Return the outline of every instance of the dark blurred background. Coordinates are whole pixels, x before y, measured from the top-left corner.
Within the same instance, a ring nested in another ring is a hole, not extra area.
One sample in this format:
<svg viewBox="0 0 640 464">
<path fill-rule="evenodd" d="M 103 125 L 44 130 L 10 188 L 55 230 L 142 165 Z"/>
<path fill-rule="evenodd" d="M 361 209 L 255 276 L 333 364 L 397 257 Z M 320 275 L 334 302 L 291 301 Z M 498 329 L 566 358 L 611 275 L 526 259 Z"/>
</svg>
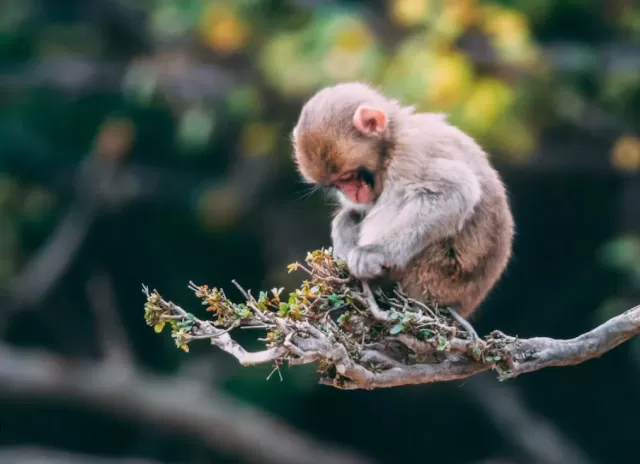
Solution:
<svg viewBox="0 0 640 464">
<path fill-rule="evenodd" d="M 307 250 L 329 245 L 330 207 L 319 193 L 310 196 L 294 170 L 288 137 L 303 102 L 319 87 L 342 81 L 365 80 L 423 111 L 446 111 L 451 122 L 476 137 L 489 152 L 508 186 L 517 228 L 514 255 L 507 273 L 473 321 L 481 334 L 496 329 L 519 336 L 573 337 L 640 302 L 640 8 L 635 0 L 390 0 L 1 0 L 0 9 L 0 463 L 375 463 L 636 463 L 640 412 L 640 339 L 631 341 L 600 358 L 575 367 L 550 368 L 500 384 L 491 373 L 463 381 L 371 391 L 344 392 L 319 385 L 312 365 L 282 370 L 282 379 L 269 366 L 241 368 L 233 358 L 203 343 L 192 343 L 190 354 L 177 349 L 171 338 L 144 325 L 142 283 L 197 314 L 204 315 L 187 282 L 223 287 L 235 298 L 232 279 L 253 290 L 297 286 L 302 276 L 285 272 L 287 263 L 303 259 Z M 236 334 L 248 348 L 259 349 L 256 330 Z"/>
</svg>

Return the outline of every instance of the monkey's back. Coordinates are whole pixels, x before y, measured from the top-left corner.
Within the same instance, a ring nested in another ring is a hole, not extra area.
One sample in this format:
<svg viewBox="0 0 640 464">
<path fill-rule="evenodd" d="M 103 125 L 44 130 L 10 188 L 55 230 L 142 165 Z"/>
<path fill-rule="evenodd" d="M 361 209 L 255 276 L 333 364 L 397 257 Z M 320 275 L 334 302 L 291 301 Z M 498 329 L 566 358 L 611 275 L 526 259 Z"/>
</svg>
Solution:
<svg viewBox="0 0 640 464">
<path fill-rule="evenodd" d="M 410 297 L 427 302 L 434 302 L 456 308 L 463 317 L 469 316 L 484 299 L 497 282 L 507 266 L 511 253 L 514 230 L 513 218 L 509 207 L 505 189 L 497 173 L 490 166 L 484 173 L 482 184 L 483 197 L 459 233 L 454 236 L 429 245 L 413 259 L 403 272 L 396 271 L 392 276 Z"/>
</svg>

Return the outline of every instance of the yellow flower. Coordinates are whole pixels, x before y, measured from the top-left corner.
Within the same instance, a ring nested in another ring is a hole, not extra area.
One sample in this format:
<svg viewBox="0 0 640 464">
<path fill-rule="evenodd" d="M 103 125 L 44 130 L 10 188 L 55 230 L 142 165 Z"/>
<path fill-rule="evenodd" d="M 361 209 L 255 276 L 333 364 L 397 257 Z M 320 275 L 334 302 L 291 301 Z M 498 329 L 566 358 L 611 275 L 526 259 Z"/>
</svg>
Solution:
<svg viewBox="0 0 640 464">
<path fill-rule="evenodd" d="M 353 53 L 357 52 L 361 52 L 368 48 L 373 43 L 373 38 L 367 26 L 360 21 L 354 18 L 344 25 L 344 29 L 337 34 L 336 41 L 336 47 L 338 47 L 344 51 Z"/>
<path fill-rule="evenodd" d="M 489 37 L 491 42 L 501 58 L 513 63 L 523 65 L 530 65 L 536 62 L 539 57 L 539 51 L 532 41 L 528 22 L 525 16 L 516 11 L 501 8 L 494 6 L 488 6 L 483 8 L 482 21 L 482 27 Z"/>
<path fill-rule="evenodd" d="M 491 36 L 499 37 L 504 40 L 515 39 L 529 35 L 529 29 L 527 20 L 525 16 L 518 12 L 513 10 L 489 8 L 485 10 L 483 30 Z"/>
<path fill-rule="evenodd" d="M 259 53 L 259 65 L 267 81 L 271 84 L 275 86 L 279 85 L 283 76 L 297 61 L 299 54 L 299 40 L 296 35 L 287 33 L 280 33 L 271 37 L 261 49 Z"/>
<path fill-rule="evenodd" d="M 473 24 L 477 15 L 477 8 L 473 0 L 444 0 L 441 11 L 433 20 L 432 24 L 434 29 L 429 32 L 433 39 L 439 43 L 433 44 L 436 46 L 449 46 L 462 35 L 463 32 Z"/>
<path fill-rule="evenodd" d="M 475 0 L 444 0 L 443 9 L 443 14 L 448 17 L 452 18 L 462 29 L 466 29 L 468 27 L 475 21 L 478 14 L 478 9 Z"/>
<path fill-rule="evenodd" d="M 490 136 L 492 145 L 504 152 L 512 162 L 526 161 L 537 146 L 537 140 L 536 135 L 532 132 L 531 127 L 514 117 L 509 116 L 502 118 L 492 126 Z"/>
<path fill-rule="evenodd" d="M 342 80 L 344 81 L 356 79 L 362 60 L 362 55 L 347 52 L 339 49 L 331 51 L 327 54 L 322 61 L 322 68 L 326 75 L 337 81 Z"/>
<path fill-rule="evenodd" d="M 449 109 L 455 105 L 464 97 L 470 84 L 473 75 L 472 66 L 467 57 L 461 53 L 454 52 L 449 54 L 435 56 L 432 72 L 429 78 L 426 91 L 428 103 L 436 109 L 443 111 Z"/>
<path fill-rule="evenodd" d="M 514 91 L 505 83 L 499 80 L 492 78 L 483 78 L 476 82 L 470 96 L 465 103 L 462 117 L 466 124 L 475 131 L 482 132 L 486 132 L 497 119 L 497 118 L 503 114 L 514 99 Z"/>
<path fill-rule="evenodd" d="M 238 16 L 237 12 L 230 8 L 219 4 L 212 3 L 207 6 L 203 15 L 201 31 L 204 41 L 210 46 L 217 51 L 224 54 L 233 54 L 245 46 L 248 41 L 250 35 L 250 31 L 248 25 L 243 19 Z"/>
<path fill-rule="evenodd" d="M 611 152 L 612 162 L 615 167 L 622 170 L 633 171 L 640 170 L 640 140 L 632 135 L 626 135 L 617 140 Z"/>
<path fill-rule="evenodd" d="M 431 0 L 393 0 L 391 4 L 391 16 L 394 21 L 401 26 L 410 27 L 419 24 L 424 20 L 431 5 Z"/>
<path fill-rule="evenodd" d="M 299 62 L 293 64 L 283 71 L 276 84 L 280 91 L 287 97 L 300 97 L 308 93 L 319 85 L 319 81 L 323 76 L 319 69 L 317 60 L 312 60 L 305 58 L 301 58 Z"/>
</svg>

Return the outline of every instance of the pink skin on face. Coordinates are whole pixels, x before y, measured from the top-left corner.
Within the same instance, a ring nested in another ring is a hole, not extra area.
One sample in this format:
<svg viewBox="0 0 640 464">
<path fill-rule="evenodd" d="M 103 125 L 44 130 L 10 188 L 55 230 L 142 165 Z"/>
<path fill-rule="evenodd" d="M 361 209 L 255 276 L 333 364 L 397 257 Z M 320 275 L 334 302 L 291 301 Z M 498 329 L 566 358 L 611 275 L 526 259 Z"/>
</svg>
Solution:
<svg viewBox="0 0 640 464">
<path fill-rule="evenodd" d="M 351 172 L 342 176 L 335 181 L 335 184 L 351 202 L 359 204 L 369 204 L 373 202 L 373 193 L 369 185 L 357 176 L 355 172 Z"/>
</svg>

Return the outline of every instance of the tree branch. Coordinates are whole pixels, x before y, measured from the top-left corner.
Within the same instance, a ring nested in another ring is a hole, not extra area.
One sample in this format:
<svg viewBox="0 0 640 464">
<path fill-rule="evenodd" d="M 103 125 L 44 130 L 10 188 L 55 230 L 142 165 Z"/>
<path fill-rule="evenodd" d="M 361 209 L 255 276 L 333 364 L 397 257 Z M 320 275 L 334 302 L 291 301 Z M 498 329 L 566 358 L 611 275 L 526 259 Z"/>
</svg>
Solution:
<svg viewBox="0 0 640 464">
<path fill-rule="evenodd" d="M 262 291 L 258 299 L 234 282 L 245 298 L 245 303 L 237 304 L 228 299 L 223 290 L 190 284 L 191 289 L 218 318 L 213 321 L 201 320 L 146 288 L 145 320 L 160 333 L 168 322 L 177 345 L 187 351 L 192 340 L 207 339 L 214 345 L 233 356 L 244 366 L 273 362 L 278 366 L 286 360 L 291 364 L 317 363 L 322 376 L 320 383 L 343 389 L 369 389 L 447 381 L 465 378 L 492 369 L 497 370 L 500 381 L 547 367 L 576 365 L 604 354 L 640 332 L 640 305 L 615 317 L 589 332 L 569 340 L 563 340 L 540 337 L 522 340 L 496 331 L 480 339 L 471 325 L 446 308 L 442 309 L 409 299 L 396 289 L 392 297 L 378 291 L 379 303 L 368 285 L 350 277 L 343 262 L 334 260 L 330 250 L 318 250 L 308 254 L 306 266 L 296 263 L 289 266 L 290 271 L 300 269 L 313 277 L 285 299 L 280 298 L 283 289 L 272 289 L 272 296 Z M 266 350 L 249 353 L 231 338 L 230 332 L 241 325 L 267 329 Z"/>
<path fill-rule="evenodd" d="M 192 102 L 211 101 L 225 94 L 237 81 L 242 81 L 242 77 L 234 74 L 214 64 L 203 64 L 197 62 L 186 54 L 166 54 L 158 52 L 152 55 L 129 62 L 111 62 L 72 55 L 44 58 L 13 66 L 1 66 L 0 71 L 0 88 L 16 90 L 35 87 L 52 87 L 75 93 L 102 90 L 119 90 L 138 87 L 147 78 L 152 77 L 154 86 L 168 96 L 183 101 Z"/>
<path fill-rule="evenodd" d="M 89 306 L 94 314 L 100 345 L 105 362 L 129 367 L 134 365 L 134 357 L 125 328 L 121 322 L 115 298 L 115 294 L 111 277 L 104 270 L 96 269 L 87 283 L 87 294 L 89 301 Z"/>
<path fill-rule="evenodd" d="M 595 464 L 593 460 L 572 440 L 548 418 L 531 410 L 527 406 L 525 400 L 513 384 L 504 383 L 497 385 L 484 375 L 478 375 L 460 387 L 467 392 L 468 400 L 480 407 L 491 423 L 506 442 L 527 462 L 539 464 Z"/>
<path fill-rule="evenodd" d="M 161 464 L 159 461 L 139 458 L 110 458 L 77 453 L 73 453 L 59 450 L 36 447 L 16 447 L 4 447 L 0 452 L 0 462 L 4 463 L 21 464 Z"/>
<path fill-rule="evenodd" d="M 158 377 L 113 365 L 99 364 L 73 364 L 65 359 L 43 353 L 27 352 L 0 345 L 0 398 L 24 400 L 32 403 L 38 400 L 71 402 L 96 411 L 144 424 L 163 427 L 178 435 L 188 436 L 224 453 L 241 457 L 245 462 L 283 464 L 364 464 L 371 461 L 324 443 L 316 443 L 280 421 L 219 392 L 203 388 L 200 383 L 181 379 Z"/>
</svg>

